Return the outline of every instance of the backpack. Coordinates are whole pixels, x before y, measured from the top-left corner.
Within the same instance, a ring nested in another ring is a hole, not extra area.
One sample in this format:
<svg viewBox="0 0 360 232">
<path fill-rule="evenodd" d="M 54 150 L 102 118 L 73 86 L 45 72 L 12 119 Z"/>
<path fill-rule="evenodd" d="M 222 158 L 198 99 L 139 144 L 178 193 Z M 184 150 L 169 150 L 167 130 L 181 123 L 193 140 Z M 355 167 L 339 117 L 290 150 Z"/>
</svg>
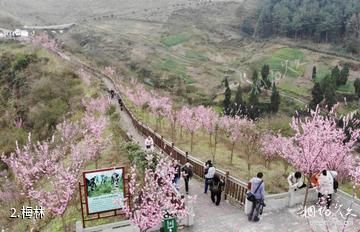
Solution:
<svg viewBox="0 0 360 232">
<path fill-rule="evenodd" d="M 334 192 L 338 192 L 337 191 L 339 185 L 338 181 L 334 178 L 331 172 L 329 170 L 331 177 L 332 175 L 333 181 L 333 186 Z"/>
<path fill-rule="evenodd" d="M 188 177 L 191 179 L 193 175 L 193 172 L 191 167 L 189 167 L 187 171 L 188 171 Z"/>
<path fill-rule="evenodd" d="M 221 188 L 220 184 L 220 180 L 219 182 L 213 182 L 212 186 L 211 187 L 211 191 L 216 193 L 220 191 L 221 189 L 219 188 Z"/>
</svg>

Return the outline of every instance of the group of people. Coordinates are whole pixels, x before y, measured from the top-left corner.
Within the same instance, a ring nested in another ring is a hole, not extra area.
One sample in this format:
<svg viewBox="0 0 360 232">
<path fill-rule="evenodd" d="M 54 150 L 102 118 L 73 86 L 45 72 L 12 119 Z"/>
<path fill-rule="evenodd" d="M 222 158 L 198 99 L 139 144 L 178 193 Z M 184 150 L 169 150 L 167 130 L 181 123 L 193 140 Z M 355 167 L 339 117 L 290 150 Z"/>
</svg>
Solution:
<svg viewBox="0 0 360 232">
<path fill-rule="evenodd" d="M 108 91 L 110 94 L 111 99 L 114 99 L 116 96 L 119 106 L 120 106 L 120 110 L 123 111 L 123 104 L 122 100 L 118 94 L 116 93 L 115 92 L 115 91 L 111 89 L 112 90 L 108 90 Z"/>
<path fill-rule="evenodd" d="M 318 195 L 318 205 L 325 205 L 327 209 L 329 209 L 332 201 L 332 197 L 333 193 L 337 191 L 338 183 L 336 179 L 337 175 L 336 171 L 323 170 L 322 172 L 316 173 L 312 176 L 310 180 L 310 184 L 309 188 L 316 188 Z M 265 185 L 263 179 L 263 173 L 259 172 L 256 177 L 252 178 L 248 184 L 248 190 L 250 194 L 254 196 L 255 201 L 252 201 L 252 205 L 251 210 L 248 216 L 248 221 L 259 221 L 259 217 L 262 213 L 263 208 L 265 205 L 264 201 L 265 197 Z M 296 171 L 291 173 L 290 173 L 287 179 L 288 181 L 290 191 L 296 191 L 303 188 L 307 186 L 304 182 L 304 177 L 300 171 Z"/>
<path fill-rule="evenodd" d="M 204 192 L 206 195 L 209 189 L 211 193 L 211 199 L 214 204 L 218 206 L 221 200 L 221 194 L 224 188 L 225 184 L 223 180 L 216 174 L 216 170 L 211 161 L 212 160 L 208 160 L 204 166 L 204 177 L 205 179 Z M 192 166 L 188 161 L 184 166 L 181 166 L 177 160 L 173 160 L 173 166 L 175 170 L 175 174 L 174 176 L 173 183 L 179 191 L 179 182 L 181 177 L 183 177 L 185 186 L 185 190 L 186 194 L 189 194 L 189 181 L 193 175 Z"/>
</svg>

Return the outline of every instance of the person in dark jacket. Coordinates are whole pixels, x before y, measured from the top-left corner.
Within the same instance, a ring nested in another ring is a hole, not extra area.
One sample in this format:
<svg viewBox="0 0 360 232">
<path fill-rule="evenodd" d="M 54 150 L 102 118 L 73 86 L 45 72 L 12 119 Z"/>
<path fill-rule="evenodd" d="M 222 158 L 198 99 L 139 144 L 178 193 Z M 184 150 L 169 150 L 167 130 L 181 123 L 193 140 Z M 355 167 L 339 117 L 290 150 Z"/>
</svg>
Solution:
<svg viewBox="0 0 360 232">
<path fill-rule="evenodd" d="M 221 180 L 219 176 L 216 174 L 215 174 L 211 181 L 209 185 L 211 194 L 211 198 L 212 202 L 216 204 L 217 206 L 220 204 L 221 198 L 221 194 L 223 190 L 225 184 L 223 180 Z"/>
<path fill-rule="evenodd" d="M 173 183 L 176 189 L 179 190 L 179 182 L 181 175 L 181 167 L 179 163 L 178 164 L 178 160 L 173 160 L 173 165 L 172 163 L 174 170 L 175 168 L 174 180 L 173 178 Z"/>
<path fill-rule="evenodd" d="M 185 188 L 186 194 L 189 194 L 189 181 L 191 178 L 193 174 L 192 171 L 192 165 L 188 162 L 182 167 L 181 172 L 184 179 L 185 184 Z"/>
</svg>

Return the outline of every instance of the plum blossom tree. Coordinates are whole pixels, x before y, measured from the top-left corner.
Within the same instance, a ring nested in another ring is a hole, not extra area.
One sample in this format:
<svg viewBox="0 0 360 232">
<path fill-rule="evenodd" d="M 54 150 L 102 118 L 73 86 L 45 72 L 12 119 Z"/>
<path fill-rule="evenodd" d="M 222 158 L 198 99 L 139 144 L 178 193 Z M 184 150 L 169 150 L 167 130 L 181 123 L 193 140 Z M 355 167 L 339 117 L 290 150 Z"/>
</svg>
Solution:
<svg viewBox="0 0 360 232">
<path fill-rule="evenodd" d="M 270 168 L 270 163 L 274 158 L 278 156 L 278 155 L 276 147 L 272 146 L 268 146 L 270 145 L 273 138 L 274 137 L 270 134 L 264 134 L 261 138 L 260 140 L 261 146 L 260 148 L 262 152 L 262 154 L 264 158 L 264 164 L 265 168 Z"/>
<path fill-rule="evenodd" d="M 183 106 L 180 111 L 179 114 L 179 121 L 180 125 L 188 131 L 191 137 L 190 140 L 190 150 L 192 153 L 193 149 L 193 141 L 195 132 L 200 129 L 201 125 L 198 115 L 196 114 L 196 110 L 193 109 L 186 106 Z"/>
<path fill-rule="evenodd" d="M 105 124 L 102 116 L 106 109 L 103 105 L 103 100 L 96 99 L 85 103 L 87 110 L 84 117 L 78 121 L 73 123 L 66 121 L 57 126 L 57 130 L 51 138 L 45 141 L 39 142 L 32 142 L 30 132 L 28 138 L 28 142 L 21 148 L 16 141 L 16 150 L 8 156 L 2 155 L 1 159 L 10 167 L 21 190 L 21 194 L 36 201 L 48 210 L 54 216 L 63 216 L 67 206 L 77 186 L 77 179 L 80 173 L 80 169 L 82 165 L 86 160 L 91 158 L 91 154 L 97 154 L 104 146 L 106 139 L 101 138 L 105 129 Z"/>
<path fill-rule="evenodd" d="M 175 193 L 175 189 L 172 184 L 172 180 L 174 176 L 175 171 L 170 161 L 158 154 L 157 163 L 154 169 L 152 166 L 153 156 L 149 155 L 146 159 L 149 161 L 145 171 L 143 186 L 140 185 L 136 179 L 136 166 L 132 167 L 130 172 L 129 189 L 131 196 L 131 202 L 132 208 L 125 206 L 125 210 L 131 221 L 139 227 L 141 232 L 145 232 L 154 227 L 158 226 L 161 222 L 166 211 L 170 214 L 175 216 L 178 218 L 182 218 L 188 214 L 184 200 L 180 196 Z"/>
<path fill-rule="evenodd" d="M 348 130 L 349 137 L 345 134 L 344 129 L 351 119 L 350 117 L 344 117 L 344 127 L 340 128 L 337 126 L 335 114 L 326 116 L 320 114 L 320 108 L 318 107 L 313 111 L 311 111 L 311 116 L 302 119 L 294 117 L 290 125 L 295 132 L 294 136 L 287 138 L 280 135 L 274 136 L 264 145 L 274 147 L 278 153 L 298 170 L 303 172 L 306 176 L 309 183 L 312 175 L 325 169 L 330 170 L 335 170 L 339 172 L 339 177 L 349 176 L 349 171 L 353 169 L 355 162 L 352 152 L 360 133 L 360 129 L 352 129 Z M 309 184 L 306 191 L 304 202 L 304 207 L 306 204 Z"/>
<path fill-rule="evenodd" d="M 153 94 L 149 100 L 149 106 L 152 113 L 156 118 L 156 125 L 155 130 L 161 129 L 161 123 L 164 117 L 166 117 L 171 112 L 172 108 L 172 104 L 170 99 L 166 97 L 157 96 Z"/>
<path fill-rule="evenodd" d="M 250 127 L 248 126 L 253 122 L 245 118 L 241 118 L 238 116 L 233 117 L 227 116 L 222 116 L 220 120 L 220 124 L 222 129 L 230 140 L 232 145 L 231 150 L 230 158 L 230 162 L 232 165 L 233 157 L 233 153 L 236 142 L 243 136 L 245 136 L 245 128 Z"/>
</svg>

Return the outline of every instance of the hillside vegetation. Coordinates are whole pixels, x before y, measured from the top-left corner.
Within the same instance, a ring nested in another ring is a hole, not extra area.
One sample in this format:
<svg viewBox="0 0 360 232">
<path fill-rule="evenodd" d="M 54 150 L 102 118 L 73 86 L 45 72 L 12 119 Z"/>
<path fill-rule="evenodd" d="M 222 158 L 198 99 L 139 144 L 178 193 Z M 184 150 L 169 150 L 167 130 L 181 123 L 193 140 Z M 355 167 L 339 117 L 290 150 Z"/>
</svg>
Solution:
<svg viewBox="0 0 360 232">
<path fill-rule="evenodd" d="M 56 125 L 64 119 L 66 113 L 70 112 L 74 112 L 80 107 L 82 91 L 80 78 L 63 64 L 59 63 L 57 59 L 51 55 L 41 50 L 32 49 L 24 45 L 12 42 L 1 42 L 0 46 L 0 142 L 1 152 L 7 153 L 13 149 L 17 139 L 21 144 L 27 139 L 27 134 L 30 130 L 34 139 L 40 140 L 49 137 L 52 133 Z"/>
<path fill-rule="evenodd" d="M 344 44 L 344 46 L 349 52 L 359 54 L 360 52 L 360 1 L 356 0 L 266 0 L 263 4 L 259 4 L 257 13 L 246 20 L 243 26 L 243 31 L 263 38 L 267 38 L 273 36 L 283 36 L 298 39 L 309 39 L 315 42 L 322 43 L 334 42 Z"/>
</svg>

